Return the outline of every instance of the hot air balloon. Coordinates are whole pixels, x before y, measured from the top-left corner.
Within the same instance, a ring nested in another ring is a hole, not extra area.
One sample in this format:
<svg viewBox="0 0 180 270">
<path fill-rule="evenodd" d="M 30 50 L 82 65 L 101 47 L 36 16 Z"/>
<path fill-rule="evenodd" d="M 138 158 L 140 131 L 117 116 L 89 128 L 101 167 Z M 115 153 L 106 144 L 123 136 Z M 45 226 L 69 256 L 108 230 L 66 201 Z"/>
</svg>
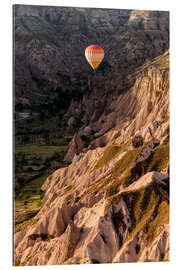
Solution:
<svg viewBox="0 0 180 270">
<path fill-rule="evenodd" d="M 104 52 L 103 48 L 99 47 L 101 46 L 95 45 L 91 45 L 87 47 L 85 51 L 85 56 L 88 62 L 94 70 L 96 70 L 100 64 L 104 57 Z"/>
</svg>

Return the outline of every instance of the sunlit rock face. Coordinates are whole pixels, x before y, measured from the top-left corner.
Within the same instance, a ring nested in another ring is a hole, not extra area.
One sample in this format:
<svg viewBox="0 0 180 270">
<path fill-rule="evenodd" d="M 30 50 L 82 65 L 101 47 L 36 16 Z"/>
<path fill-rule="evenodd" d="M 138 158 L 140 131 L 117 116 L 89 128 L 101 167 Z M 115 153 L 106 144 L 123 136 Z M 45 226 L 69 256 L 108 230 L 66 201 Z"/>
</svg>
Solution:
<svg viewBox="0 0 180 270">
<path fill-rule="evenodd" d="M 121 93 L 117 92 L 106 100 L 108 108 L 104 108 L 102 115 L 90 122 L 85 128 L 81 128 L 78 132 L 88 132 L 88 128 L 95 131 L 96 137 L 88 146 L 83 148 L 78 134 L 76 134 L 71 142 L 70 156 L 75 155 L 68 167 L 57 170 L 47 178 L 42 187 L 45 193 L 42 205 L 38 213 L 35 217 L 16 227 L 15 240 L 15 257 L 14 261 L 16 265 L 40 265 L 100 263 L 107 263 L 165 261 L 169 261 L 169 51 L 140 66 L 132 75 L 134 81 L 127 91 Z M 82 100 L 81 105 L 77 102 L 72 103 L 69 110 L 77 112 L 82 104 L 87 108 L 86 114 L 90 115 L 90 108 L 94 107 L 94 113 L 98 113 L 94 104 L 104 102 L 97 96 L 97 101 L 93 100 L 93 96 Z M 81 149 L 75 153 L 78 140 Z M 133 13 L 128 23 L 136 20 Z M 131 80 L 130 74 L 127 80 Z"/>
<path fill-rule="evenodd" d="M 26 108 L 29 112 L 44 112 L 46 117 L 59 117 L 61 122 L 59 128 L 62 136 L 69 134 L 72 138 L 65 159 L 72 163 L 68 166 L 57 170 L 47 178 L 42 187 L 45 193 L 40 209 L 36 216 L 16 226 L 14 238 L 14 265 L 41 265 L 103 263 L 169 261 L 169 49 L 169 12 L 148 11 L 54 7 L 26 6 L 16 5 L 14 9 L 15 89 L 15 101 L 17 108 Z M 84 51 L 90 44 L 97 44 L 103 48 L 105 53 L 104 59 L 95 73 L 84 57 Z"/>
</svg>

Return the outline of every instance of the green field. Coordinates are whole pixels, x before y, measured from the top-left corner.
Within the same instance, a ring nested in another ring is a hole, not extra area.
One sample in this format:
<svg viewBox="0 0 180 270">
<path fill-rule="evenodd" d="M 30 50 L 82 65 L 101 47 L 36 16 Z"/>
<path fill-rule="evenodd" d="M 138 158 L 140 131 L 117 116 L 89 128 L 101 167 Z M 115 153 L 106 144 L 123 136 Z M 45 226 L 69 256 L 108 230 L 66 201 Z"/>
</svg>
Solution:
<svg viewBox="0 0 180 270">
<path fill-rule="evenodd" d="M 44 193 L 41 189 L 42 186 L 47 177 L 57 169 L 62 167 L 66 167 L 69 163 L 63 160 L 68 148 L 67 140 L 63 138 L 56 138 L 54 143 L 59 145 L 49 145 L 31 144 L 19 145 L 15 147 L 15 186 L 14 199 L 15 197 L 14 206 L 14 222 L 15 226 L 23 222 L 28 220 L 34 216 L 38 212 L 41 205 Z M 32 177 L 34 173 L 40 174 L 36 177 Z"/>
<path fill-rule="evenodd" d="M 29 154 L 45 155 L 49 155 L 55 153 L 53 152 L 58 152 L 60 153 L 67 150 L 67 146 L 58 146 L 44 145 L 29 144 L 18 146 L 17 146 L 15 150 L 16 155 L 18 153 L 24 152 L 22 153 Z"/>
<path fill-rule="evenodd" d="M 14 219 L 15 225 L 16 225 L 28 219 L 33 216 L 34 213 L 36 213 L 41 205 L 42 197 L 41 193 L 42 195 L 41 187 L 46 179 L 47 178 L 47 174 L 45 174 L 31 181 L 23 187 L 19 189 L 18 194 L 15 199 L 14 206 Z"/>
</svg>

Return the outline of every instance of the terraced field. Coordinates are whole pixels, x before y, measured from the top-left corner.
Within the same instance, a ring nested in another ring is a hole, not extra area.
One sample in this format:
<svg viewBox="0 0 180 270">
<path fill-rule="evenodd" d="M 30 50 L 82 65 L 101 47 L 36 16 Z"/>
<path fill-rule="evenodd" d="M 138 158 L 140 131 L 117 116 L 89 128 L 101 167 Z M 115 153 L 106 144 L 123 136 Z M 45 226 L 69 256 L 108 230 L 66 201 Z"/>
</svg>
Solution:
<svg viewBox="0 0 180 270">
<path fill-rule="evenodd" d="M 31 218 L 36 215 L 40 208 L 44 193 L 41 188 L 48 175 L 49 175 L 58 168 L 67 166 L 68 162 L 64 161 L 64 157 L 67 151 L 68 145 L 67 141 L 63 138 L 57 138 L 53 140 L 56 145 L 27 144 L 16 146 L 14 156 L 15 156 L 14 163 L 15 176 L 14 183 L 14 221 L 15 227 L 19 224 Z"/>
</svg>

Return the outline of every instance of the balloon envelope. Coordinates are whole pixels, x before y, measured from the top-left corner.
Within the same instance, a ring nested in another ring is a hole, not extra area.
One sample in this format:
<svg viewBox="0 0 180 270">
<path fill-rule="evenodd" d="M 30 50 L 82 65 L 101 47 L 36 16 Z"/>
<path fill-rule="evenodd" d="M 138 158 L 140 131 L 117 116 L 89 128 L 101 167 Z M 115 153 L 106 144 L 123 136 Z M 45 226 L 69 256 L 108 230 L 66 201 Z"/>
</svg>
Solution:
<svg viewBox="0 0 180 270">
<path fill-rule="evenodd" d="M 104 57 L 104 52 L 103 48 L 99 47 L 101 46 L 95 45 L 91 45 L 87 47 L 85 51 L 85 56 L 87 60 L 91 66 L 94 70 L 97 69 Z"/>
</svg>

